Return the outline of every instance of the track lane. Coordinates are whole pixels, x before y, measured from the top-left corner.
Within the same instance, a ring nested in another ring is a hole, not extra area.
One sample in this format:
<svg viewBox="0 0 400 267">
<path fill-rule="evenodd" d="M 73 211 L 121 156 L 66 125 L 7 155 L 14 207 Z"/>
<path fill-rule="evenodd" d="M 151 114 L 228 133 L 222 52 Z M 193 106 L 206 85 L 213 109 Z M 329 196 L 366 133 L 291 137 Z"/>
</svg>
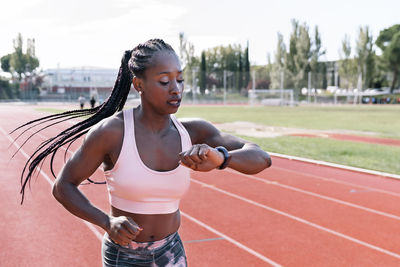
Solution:
<svg viewBox="0 0 400 267">
<path fill-rule="evenodd" d="M 1 192 L 1 203 L 0 210 L 2 219 L 0 221 L 0 239 L 3 244 L 7 244 L 0 251 L 1 266 L 61 266 L 87 266 L 100 265 L 100 257 L 98 253 L 93 253 L 93 250 L 100 250 L 100 245 L 97 238 L 76 217 L 68 216 L 68 212 L 55 201 L 51 194 L 49 184 L 40 176 L 32 182 L 33 193 L 27 193 L 24 205 L 20 206 L 19 183 L 20 166 L 27 160 L 21 155 L 17 155 L 10 163 L 7 159 L 11 156 L 8 149 L 9 141 L 0 133 L 0 170 L 4 178 L 0 180 Z M 86 250 L 87 246 L 83 247 L 76 246 L 79 240 L 86 240 L 87 244 L 93 244 L 90 249 Z M 70 255 L 78 255 L 77 258 Z"/>
<path fill-rule="evenodd" d="M 248 253 L 234 246 L 225 240 L 218 240 L 214 242 L 201 241 L 197 242 L 199 240 L 204 240 L 216 238 L 207 231 L 207 235 L 204 235 L 204 230 L 198 225 L 188 221 L 183 217 L 182 221 L 183 223 L 180 231 L 183 231 L 182 238 L 188 253 L 190 266 L 202 266 L 203 263 L 206 263 L 210 266 L 221 266 L 221 261 L 226 262 L 232 262 L 231 266 L 264 266 L 264 263 L 256 258 L 249 257 Z M 107 207 L 106 194 L 96 200 L 96 196 L 101 196 L 98 191 L 98 187 L 103 187 L 104 191 L 106 186 L 81 186 L 91 201 Z M 75 253 L 67 253 L 74 256 L 74 258 L 79 264 L 74 263 L 71 265 L 61 257 L 58 260 L 58 264 L 50 263 L 47 265 L 43 262 L 33 263 L 28 256 L 28 261 L 35 266 L 52 266 L 56 265 L 69 266 L 93 266 L 93 260 L 90 260 L 91 264 L 87 264 L 83 261 L 80 261 L 80 255 Z M 99 248 L 95 249 L 92 246 L 88 247 L 89 243 L 100 243 L 91 241 L 89 242 L 79 242 L 75 244 L 75 250 L 80 251 L 83 246 L 89 249 L 88 254 L 99 256 L 100 252 Z M 16 260 L 15 257 L 10 257 L 12 265 L 25 266 L 31 266 L 25 261 Z M 52 202 L 56 203 L 49 191 L 50 187 L 47 184 L 48 192 L 38 192 L 35 187 L 34 194 L 39 193 L 45 195 L 50 196 Z M 79 224 L 81 221 L 70 214 L 62 208 L 64 215 L 73 219 Z M 79 236 L 84 236 L 82 232 L 90 235 L 90 231 L 84 230 L 73 231 Z M 62 165 L 59 158 L 55 163 L 55 170 Z M 33 152 L 34 146 L 27 146 L 23 148 Z M 31 142 L 42 141 L 36 136 Z M 14 240 L 21 241 L 21 237 L 10 237 Z M 26 162 L 23 158 L 18 165 L 21 166 Z M 28 192 L 26 202 L 32 201 Z M 44 171 L 48 177 L 50 172 L 45 167 Z M 198 253 L 205 250 L 209 250 L 208 254 Z M 44 207 L 38 207 L 34 210 L 40 211 Z M 58 237 L 65 243 L 63 235 Z M 21 167 L 16 167 L 17 173 L 21 170 Z M 19 188 L 19 183 L 17 182 L 14 188 Z M 38 181 L 41 181 L 45 184 L 44 180 L 39 177 Z M 3 214 L 12 213 L 9 209 Z M 55 216 L 56 219 L 60 219 L 64 216 Z M 101 172 L 96 172 L 95 176 L 101 175 Z M 195 239 L 186 239 L 186 235 L 193 238 Z M 35 221 L 28 224 L 37 225 Z M 58 221 L 52 225 L 60 225 Z M 65 231 L 70 223 L 61 231 Z M 84 228 L 82 222 L 79 227 Z M 197 263 L 192 260 L 199 259 Z M 14 182 L 19 180 L 14 177 Z M 95 235 L 91 235 L 93 240 Z M 19 198 L 18 193 L 16 198 Z M 46 234 L 41 235 L 46 237 Z M 52 216 L 51 220 L 55 218 Z M 80 240 L 78 238 L 73 240 Z"/>
<path fill-rule="evenodd" d="M 382 176 L 370 174 L 332 167 L 295 160 L 287 159 L 279 157 L 273 157 L 273 167 L 293 173 L 300 172 L 308 177 L 322 180 L 331 181 L 332 183 L 339 182 L 346 183 L 373 188 L 377 190 L 388 191 L 386 192 L 397 194 L 395 195 L 400 195 L 400 189 L 398 186 L 398 179 L 394 179 Z M 261 173 L 256 177 L 262 177 L 266 173 Z M 267 179 L 267 176 L 263 177 Z M 323 173 L 323 176 L 320 174 Z"/>
<path fill-rule="evenodd" d="M 274 159 L 274 165 L 276 162 L 275 157 Z M 90 187 L 87 188 L 94 188 L 90 186 Z M 285 167 L 286 167 L 286 166 L 285 165 Z M 214 178 L 215 180 L 215 177 Z M 184 199 L 184 201 L 185 201 L 185 200 Z"/>
<path fill-rule="evenodd" d="M 213 190 L 212 188 L 193 183 L 189 193 L 182 203 L 182 210 L 197 210 L 196 216 L 199 220 L 204 221 L 237 240 L 273 260 L 285 266 L 332 266 L 347 265 L 355 260 L 353 255 L 357 255 L 358 265 L 363 266 L 376 266 L 376 264 L 382 264 L 386 266 L 395 266 L 400 263 L 399 259 L 381 252 L 348 240 L 299 221 L 289 219 L 274 211 L 267 210 Z"/>
</svg>

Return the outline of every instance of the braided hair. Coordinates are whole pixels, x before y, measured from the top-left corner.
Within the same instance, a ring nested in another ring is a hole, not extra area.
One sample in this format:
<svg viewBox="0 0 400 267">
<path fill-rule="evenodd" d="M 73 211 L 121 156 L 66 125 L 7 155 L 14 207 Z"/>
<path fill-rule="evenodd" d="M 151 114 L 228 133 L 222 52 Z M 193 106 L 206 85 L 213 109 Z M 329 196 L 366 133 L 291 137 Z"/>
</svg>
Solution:
<svg viewBox="0 0 400 267">
<path fill-rule="evenodd" d="M 171 46 L 160 39 L 151 39 L 144 43 L 138 45 L 132 50 L 127 50 L 123 55 L 117 78 L 110 95 L 105 102 L 96 107 L 88 109 L 67 111 L 62 113 L 42 117 L 28 122 L 14 129 L 10 134 L 20 130 L 24 130 L 17 137 L 17 139 L 29 130 L 37 126 L 43 126 L 33 134 L 28 137 L 23 143 L 21 147 L 31 138 L 36 134 L 41 131 L 52 126 L 71 119 L 86 116 L 91 116 L 64 130 L 57 135 L 46 140 L 39 145 L 26 162 L 21 174 L 21 204 L 23 203 L 27 184 L 30 186 L 30 182 L 38 167 L 41 167 L 46 158 L 51 154 L 50 169 L 52 174 L 55 179 L 56 177 L 53 167 L 54 158 L 59 148 L 65 145 L 68 145 L 64 155 L 64 161 L 69 147 L 79 138 L 84 135 L 96 124 L 105 118 L 109 117 L 118 111 L 122 110 L 126 102 L 131 87 L 133 76 L 142 78 L 146 69 L 152 65 L 152 58 L 157 53 L 163 51 L 175 52 Z M 45 123 L 50 123 L 44 126 Z M 94 182 L 89 179 L 90 182 Z"/>
</svg>

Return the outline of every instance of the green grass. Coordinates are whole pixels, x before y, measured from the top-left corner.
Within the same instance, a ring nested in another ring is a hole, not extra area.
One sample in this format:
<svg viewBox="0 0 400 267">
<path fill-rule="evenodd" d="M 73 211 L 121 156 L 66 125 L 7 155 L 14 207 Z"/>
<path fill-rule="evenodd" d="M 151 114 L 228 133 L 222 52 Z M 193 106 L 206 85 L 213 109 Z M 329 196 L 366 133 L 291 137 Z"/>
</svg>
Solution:
<svg viewBox="0 0 400 267">
<path fill-rule="evenodd" d="M 282 107 L 214 106 L 185 106 L 180 109 L 177 115 L 179 117 L 200 117 L 215 123 L 220 123 L 238 121 L 248 121 L 269 126 L 273 126 L 323 130 L 349 130 L 367 133 L 374 132 L 379 136 L 400 139 L 400 105 L 379 105 L 369 106 L 364 106 L 316 106 Z M 392 173 L 400 174 L 400 147 L 394 147 L 328 139 L 285 136 L 274 138 L 256 138 L 247 136 L 243 138 L 258 144 L 267 151 L 314 159 L 346 165 Z"/>
<path fill-rule="evenodd" d="M 279 153 L 336 163 L 351 166 L 380 171 L 397 174 L 400 174 L 400 147 L 394 147 L 382 145 L 370 144 L 319 138 L 296 137 L 292 136 L 284 136 L 273 138 L 258 138 L 242 136 L 240 137 L 258 144 L 266 151 Z"/>
<path fill-rule="evenodd" d="M 273 126 L 325 130 L 350 130 L 366 132 L 377 132 L 381 137 L 400 138 L 400 105 L 380 105 L 366 106 L 340 106 L 278 107 L 221 106 L 185 106 L 181 107 L 177 115 L 179 117 L 200 117 L 215 123 L 231 122 L 236 121 L 248 121 L 265 125 Z"/>
<path fill-rule="evenodd" d="M 176 116 L 181 117 L 199 117 L 215 123 L 220 123 L 238 121 L 248 121 L 265 125 L 272 126 L 325 130 L 350 130 L 364 132 L 374 132 L 383 137 L 400 139 L 400 105 L 368 105 L 363 106 L 340 106 L 274 107 L 223 106 L 182 106 Z M 243 138 L 258 144 L 267 151 L 319 160 L 391 173 L 400 174 L 400 147 L 394 147 L 318 138 L 311 138 L 287 136 L 272 138 L 256 138 L 247 136 Z M 62 112 L 67 109 L 39 108 L 37 110 L 55 113 Z"/>
</svg>

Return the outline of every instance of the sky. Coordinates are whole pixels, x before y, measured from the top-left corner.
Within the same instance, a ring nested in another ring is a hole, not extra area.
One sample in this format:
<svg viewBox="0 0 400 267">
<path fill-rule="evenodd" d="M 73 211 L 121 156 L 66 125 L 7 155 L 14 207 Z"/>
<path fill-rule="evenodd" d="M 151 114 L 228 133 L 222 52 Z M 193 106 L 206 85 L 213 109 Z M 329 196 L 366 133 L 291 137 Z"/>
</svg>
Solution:
<svg viewBox="0 0 400 267">
<path fill-rule="evenodd" d="M 184 32 L 189 42 L 193 43 L 196 55 L 200 55 L 201 51 L 220 45 L 238 44 L 244 48 L 249 41 L 249 55 L 251 64 L 266 64 L 268 52 L 273 58 L 277 45 L 277 32 L 282 33 L 287 46 L 292 27 L 291 20 L 296 19 L 301 23 L 307 23 L 313 36 L 315 25 L 320 29 L 323 47 L 327 52 L 322 60 L 338 60 L 342 41 L 345 35 L 350 36 L 351 43 L 354 48 L 359 27 L 368 25 L 375 39 L 382 29 L 400 23 L 400 1 L 390 0 L 337 0 L 333 1 L 311 0 L 296 1 L 292 0 L 248 0 L 244 1 L 234 0 L 204 0 L 198 1 L 184 0 L 22 0 L 0 0 L 1 15 L 0 20 L 0 57 L 13 52 L 13 39 L 21 32 L 26 45 L 26 38 L 35 38 L 36 54 L 40 61 L 40 68 L 44 69 L 60 67 L 75 67 L 86 66 L 112 68 L 118 68 L 123 52 L 151 38 L 162 38 L 179 52 L 179 32 Z"/>
</svg>

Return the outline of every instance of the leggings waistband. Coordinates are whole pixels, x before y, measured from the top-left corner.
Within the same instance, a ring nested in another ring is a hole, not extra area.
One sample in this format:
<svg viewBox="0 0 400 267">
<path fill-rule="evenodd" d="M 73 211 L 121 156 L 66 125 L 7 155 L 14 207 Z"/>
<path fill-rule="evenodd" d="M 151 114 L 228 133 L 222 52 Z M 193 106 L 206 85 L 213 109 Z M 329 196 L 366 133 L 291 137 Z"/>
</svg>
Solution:
<svg viewBox="0 0 400 267">
<path fill-rule="evenodd" d="M 171 234 L 163 239 L 154 241 L 146 242 L 141 242 L 131 241 L 128 245 L 124 246 L 120 246 L 129 249 L 135 250 L 139 250 L 152 251 L 160 248 L 167 244 L 170 241 L 177 235 L 177 231 L 176 233 Z M 110 242 L 114 243 L 109 237 L 107 233 L 105 233 L 106 237 Z"/>
</svg>

